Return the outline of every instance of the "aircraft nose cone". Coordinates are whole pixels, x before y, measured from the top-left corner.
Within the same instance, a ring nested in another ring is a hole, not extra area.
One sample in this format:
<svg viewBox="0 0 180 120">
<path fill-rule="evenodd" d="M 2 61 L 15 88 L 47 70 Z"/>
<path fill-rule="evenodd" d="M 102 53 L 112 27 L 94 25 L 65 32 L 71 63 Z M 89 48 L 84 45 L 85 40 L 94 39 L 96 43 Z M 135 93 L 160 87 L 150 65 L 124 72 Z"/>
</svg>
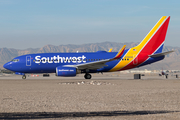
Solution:
<svg viewBox="0 0 180 120">
<path fill-rule="evenodd" d="M 10 68 L 10 64 L 8 63 L 6 63 L 2 66 L 6 69 L 9 69 Z"/>
<path fill-rule="evenodd" d="M 7 63 L 2 66 L 6 69 L 7 69 Z"/>
</svg>

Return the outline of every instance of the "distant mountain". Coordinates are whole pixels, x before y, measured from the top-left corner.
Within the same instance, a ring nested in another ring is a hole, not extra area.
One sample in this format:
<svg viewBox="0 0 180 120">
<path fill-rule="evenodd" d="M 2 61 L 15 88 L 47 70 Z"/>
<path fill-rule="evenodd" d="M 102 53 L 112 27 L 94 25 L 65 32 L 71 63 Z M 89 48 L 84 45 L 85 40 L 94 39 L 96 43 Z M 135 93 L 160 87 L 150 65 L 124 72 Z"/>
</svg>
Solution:
<svg viewBox="0 0 180 120">
<path fill-rule="evenodd" d="M 10 48 L 0 48 L 0 68 L 3 68 L 3 64 L 9 61 L 15 57 L 22 55 L 34 53 L 49 53 L 66 52 L 64 53 L 71 52 L 93 52 L 101 50 L 103 50 L 107 51 L 111 48 L 113 48 L 113 51 L 118 51 L 122 46 L 126 44 L 128 46 L 125 48 L 130 48 L 135 46 L 139 44 L 137 43 L 132 43 L 134 42 L 126 43 L 107 42 L 103 42 L 101 43 L 93 43 L 78 45 L 74 45 L 72 44 L 55 46 L 53 45 L 47 45 L 41 48 L 37 48 L 35 49 L 31 48 L 23 50 L 14 49 Z M 163 61 L 160 61 L 156 63 L 142 67 L 138 68 L 141 69 L 151 69 L 149 70 L 160 69 L 180 69 L 180 60 L 179 62 L 180 56 L 180 47 L 177 47 L 165 46 L 163 50 L 164 51 L 175 50 L 175 52 L 168 55 L 166 57 Z"/>
</svg>

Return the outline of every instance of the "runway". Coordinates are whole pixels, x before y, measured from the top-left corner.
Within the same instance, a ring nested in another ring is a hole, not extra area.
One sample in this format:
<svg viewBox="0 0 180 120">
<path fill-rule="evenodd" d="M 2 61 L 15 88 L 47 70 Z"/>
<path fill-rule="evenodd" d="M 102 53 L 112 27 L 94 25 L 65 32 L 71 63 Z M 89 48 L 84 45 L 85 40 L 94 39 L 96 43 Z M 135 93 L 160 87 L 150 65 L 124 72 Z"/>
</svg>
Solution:
<svg viewBox="0 0 180 120">
<path fill-rule="evenodd" d="M 4 76 L 0 77 L 0 119 L 9 119 L 13 118 L 20 119 L 57 119 L 61 118 L 66 119 L 111 119 L 139 119 L 137 120 L 145 119 L 149 120 L 156 119 L 175 119 L 180 120 L 180 79 L 173 78 L 167 79 L 157 76 L 145 76 L 140 80 L 136 80 L 132 79 L 132 75 L 112 76 L 98 76 L 94 75 L 92 80 L 84 80 L 83 76 L 80 76 L 72 78 L 61 78 L 50 76 L 52 77 L 45 78 L 40 76 L 38 77 L 29 77 L 28 76 L 26 80 L 22 80 L 20 76 L 10 76 L 6 77 Z"/>
</svg>

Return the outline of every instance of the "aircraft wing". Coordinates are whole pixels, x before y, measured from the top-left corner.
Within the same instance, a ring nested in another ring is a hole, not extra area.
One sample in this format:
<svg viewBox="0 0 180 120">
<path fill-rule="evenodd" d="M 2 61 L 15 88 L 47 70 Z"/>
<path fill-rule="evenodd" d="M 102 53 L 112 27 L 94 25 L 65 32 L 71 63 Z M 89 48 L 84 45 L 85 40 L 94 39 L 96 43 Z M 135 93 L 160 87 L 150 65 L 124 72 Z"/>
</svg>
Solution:
<svg viewBox="0 0 180 120">
<path fill-rule="evenodd" d="M 76 67 L 80 70 L 87 69 L 93 69 L 91 70 L 95 69 L 93 70 L 98 69 L 99 69 L 105 66 L 107 66 L 106 63 L 111 61 L 119 59 L 123 54 L 125 49 L 126 45 L 124 45 L 114 58 L 97 61 L 93 61 L 93 62 L 86 63 L 75 65 L 67 65 L 67 67 Z"/>
<path fill-rule="evenodd" d="M 166 55 L 171 53 L 175 51 L 173 49 L 172 51 L 162 52 L 164 53 L 159 53 L 151 55 L 148 56 L 150 57 L 158 57 Z"/>
<path fill-rule="evenodd" d="M 83 64 L 76 65 L 77 68 L 81 70 L 86 69 L 99 69 L 105 66 L 107 66 L 105 63 L 110 61 L 110 59 L 106 59 L 106 60 L 97 61 Z"/>
</svg>

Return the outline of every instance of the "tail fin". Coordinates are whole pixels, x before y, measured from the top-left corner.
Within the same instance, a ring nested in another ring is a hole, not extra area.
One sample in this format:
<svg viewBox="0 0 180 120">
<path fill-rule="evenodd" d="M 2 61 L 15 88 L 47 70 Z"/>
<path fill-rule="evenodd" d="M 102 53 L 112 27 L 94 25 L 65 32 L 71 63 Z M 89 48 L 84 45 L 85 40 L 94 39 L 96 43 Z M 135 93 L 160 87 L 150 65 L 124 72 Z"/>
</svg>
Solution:
<svg viewBox="0 0 180 120">
<path fill-rule="evenodd" d="M 163 16 L 156 24 L 146 36 L 141 43 L 137 46 L 133 48 L 135 50 L 133 51 L 138 51 L 139 53 L 142 52 L 140 53 L 145 53 L 149 55 L 157 53 L 161 53 L 163 48 L 164 43 L 167 31 L 170 18 L 170 16 Z"/>
<path fill-rule="evenodd" d="M 161 53 L 163 48 L 164 43 L 167 31 L 170 19 L 170 16 L 163 16 L 156 24 L 146 36 L 142 41 L 140 44 L 135 47 L 131 48 L 126 52 L 124 56 L 130 56 L 132 57 L 131 61 L 129 58 L 129 61 L 121 61 L 113 68 L 110 71 L 124 70 L 129 69 L 136 67 L 140 65 L 145 65 L 153 62 L 145 62 L 150 58 L 148 57 L 157 57 L 168 54 L 169 52 Z M 156 60 L 156 61 L 161 60 L 160 58 Z"/>
</svg>

